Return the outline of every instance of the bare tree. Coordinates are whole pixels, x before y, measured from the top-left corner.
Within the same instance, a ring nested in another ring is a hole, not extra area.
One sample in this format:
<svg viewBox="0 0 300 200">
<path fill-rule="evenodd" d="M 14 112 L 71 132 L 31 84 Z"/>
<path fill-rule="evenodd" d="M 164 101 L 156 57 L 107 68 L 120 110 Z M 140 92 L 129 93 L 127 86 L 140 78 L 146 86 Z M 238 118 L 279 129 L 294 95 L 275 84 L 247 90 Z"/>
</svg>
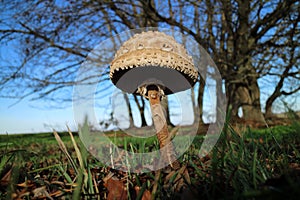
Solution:
<svg viewBox="0 0 300 200">
<path fill-rule="evenodd" d="M 277 62 L 273 63 L 272 61 L 266 64 L 265 71 L 266 75 L 278 77 L 277 82 L 273 91 L 268 98 L 266 102 L 265 113 L 267 118 L 273 116 L 272 106 L 276 99 L 281 96 L 286 96 L 294 94 L 300 90 L 300 64 L 299 66 L 300 60 L 299 34 L 300 28 L 299 30 L 300 17 L 299 13 L 297 14 L 291 12 L 287 18 L 282 21 L 281 27 L 277 31 L 286 36 L 285 38 L 281 39 L 270 38 L 268 41 L 269 47 L 272 51 L 266 54 L 269 58 L 273 59 L 277 59 L 283 62 Z M 277 54 L 274 54 L 273 51 L 278 52 Z M 297 9 L 296 5 L 293 9 Z M 273 69 L 277 69 L 276 71 Z"/>
<path fill-rule="evenodd" d="M 104 40 L 125 30 L 149 26 L 154 26 L 172 28 L 190 36 L 207 50 L 217 65 L 222 76 L 232 117 L 238 117 L 238 109 L 242 107 L 244 119 L 262 122 L 264 118 L 261 110 L 259 79 L 266 77 L 276 77 L 276 85 L 272 86 L 271 93 L 265 107 L 268 116 L 271 112 L 273 102 L 282 95 L 290 95 L 299 91 L 299 82 L 299 3 L 295 0 L 280 0 L 276 2 L 260 0 L 235 0 L 231 1 L 221 0 L 190 1 L 172 0 L 162 2 L 153 0 L 149 1 L 95 1 L 85 0 L 80 2 L 67 0 L 62 3 L 45 0 L 31 2 L 21 1 L 5 1 L 1 4 L 0 33 L 0 42 L 2 47 L 15 45 L 13 52 L 2 55 L 0 82 L 0 97 L 21 98 L 30 97 L 65 101 L 69 99 L 69 93 L 73 85 L 82 84 L 83 80 L 75 80 L 76 74 L 80 65 L 95 45 Z M 108 56 L 103 56 L 102 64 L 109 63 Z"/>
</svg>

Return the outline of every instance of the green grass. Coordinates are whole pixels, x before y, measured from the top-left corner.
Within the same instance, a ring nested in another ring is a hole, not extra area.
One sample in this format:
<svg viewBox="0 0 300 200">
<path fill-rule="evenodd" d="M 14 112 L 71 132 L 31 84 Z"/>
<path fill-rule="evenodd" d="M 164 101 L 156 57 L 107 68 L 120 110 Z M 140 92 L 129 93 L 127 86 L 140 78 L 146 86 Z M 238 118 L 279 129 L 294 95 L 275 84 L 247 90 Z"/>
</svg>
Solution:
<svg viewBox="0 0 300 200">
<path fill-rule="evenodd" d="M 130 199 L 141 199 L 146 191 L 152 191 L 156 186 L 155 199 L 179 199 L 183 194 L 188 195 L 190 199 L 196 198 L 209 199 L 274 199 L 291 198 L 299 196 L 300 178 L 300 130 L 298 122 L 288 126 L 279 126 L 265 129 L 255 130 L 248 129 L 242 133 L 238 133 L 229 126 L 225 127 L 217 144 L 209 154 L 200 160 L 198 156 L 199 149 L 203 140 L 203 136 L 196 136 L 191 146 L 179 159 L 187 168 L 191 183 L 186 185 L 185 193 L 172 188 L 176 183 L 176 173 L 173 175 L 163 171 L 161 173 L 151 172 L 139 174 L 122 172 L 109 168 L 101 163 L 86 151 L 77 134 L 61 133 L 55 137 L 52 133 L 13 135 L 0 135 L 0 199 L 10 199 L 14 198 L 27 199 L 42 199 L 47 198 L 86 199 L 104 199 L 113 190 L 108 186 L 111 173 L 119 182 L 114 183 L 115 189 L 119 183 L 126 188 L 126 196 Z M 133 152 L 148 152 L 159 148 L 156 137 L 145 138 L 121 137 L 117 134 L 110 137 L 111 141 L 118 146 Z"/>
</svg>

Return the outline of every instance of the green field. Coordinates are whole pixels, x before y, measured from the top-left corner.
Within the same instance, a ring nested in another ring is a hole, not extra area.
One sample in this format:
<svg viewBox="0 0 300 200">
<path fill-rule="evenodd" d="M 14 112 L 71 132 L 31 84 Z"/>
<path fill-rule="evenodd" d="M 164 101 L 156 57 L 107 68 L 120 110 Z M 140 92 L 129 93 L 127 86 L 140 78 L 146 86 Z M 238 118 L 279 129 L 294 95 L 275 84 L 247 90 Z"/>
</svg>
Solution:
<svg viewBox="0 0 300 200">
<path fill-rule="evenodd" d="M 111 199 L 115 197 L 119 199 L 178 199 L 182 198 L 197 199 L 295 199 L 300 196 L 300 126 L 298 121 L 289 126 L 279 126 L 257 130 L 247 128 L 243 131 L 237 132 L 229 125 L 225 127 L 214 149 L 206 156 L 200 159 L 197 155 L 204 136 L 197 136 L 188 150 L 179 159 L 183 167 L 177 171 L 164 170 L 137 174 L 118 171 L 102 164 L 85 150 L 77 134 L 61 133 L 55 138 L 53 133 L 13 135 L 0 135 L 0 199 Z M 158 143 L 155 137 L 147 139 L 139 139 L 127 137 L 118 137 L 118 132 L 110 139 L 118 146 L 133 152 L 147 152 L 158 148 Z"/>
</svg>

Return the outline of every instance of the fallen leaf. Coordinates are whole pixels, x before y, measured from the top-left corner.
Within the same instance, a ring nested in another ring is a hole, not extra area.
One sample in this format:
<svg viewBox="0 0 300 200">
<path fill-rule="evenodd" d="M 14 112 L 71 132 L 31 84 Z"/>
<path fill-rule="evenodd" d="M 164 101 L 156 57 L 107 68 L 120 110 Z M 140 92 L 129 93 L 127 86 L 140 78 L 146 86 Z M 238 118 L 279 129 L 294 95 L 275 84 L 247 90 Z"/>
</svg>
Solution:
<svg viewBox="0 0 300 200">
<path fill-rule="evenodd" d="M 24 199 L 27 195 L 27 198 L 30 194 L 30 192 L 28 191 L 26 192 L 18 193 L 18 197 L 16 198 L 20 199 Z"/>
<path fill-rule="evenodd" d="M 114 173 L 110 172 L 108 172 L 110 173 L 103 178 L 104 184 L 106 184 L 108 180 L 112 178 L 114 175 Z"/>
<path fill-rule="evenodd" d="M 12 167 L 1 179 L 0 182 L 0 186 L 4 187 L 7 186 L 10 180 L 12 171 Z"/>
<path fill-rule="evenodd" d="M 26 188 L 34 186 L 35 185 L 31 182 L 33 181 L 28 180 L 22 183 L 16 185 L 18 186 L 21 187 L 25 187 L 23 188 L 27 187 Z"/>
<path fill-rule="evenodd" d="M 296 163 L 290 163 L 289 166 L 290 168 L 296 170 L 300 170 L 300 164 Z"/>
<path fill-rule="evenodd" d="M 116 177 L 114 176 L 105 181 L 104 187 L 105 186 L 107 188 L 108 192 L 107 200 L 127 200 L 127 189 L 123 181 L 120 180 Z"/>
<path fill-rule="evenodd" d="M 66 184 L 64 182 L 60 181 L 51 181 L 51 184 L 56 184 L 57 185 L 64 186 Z"/>
<path fill-rule="evenodd" d="M 146 191 L 145 189 L 141 198 L 141 200 L 150 200 L 151 198 L 151 193 L 147 188 Z M 141 187 L 137 186 L 134 187 L 134 188 L 136 192 L 137 197 L 138 196 L 142 189 Z"/>
<path fill-rule="evenodd" d="M 150 200 L 151 198 L 151 192 L 149 190 L 145 190 L 144 192 L 141 200 Z"/>
<path fill-rule="evenodd" d="M 188 171 L 185 165 L 179 169 L 180 170 L 170 172 L 166 177 L 165 181 L 165 185 L 164 187 L 168 188 L 171 186 L 173 191 L 179 192 L 186 184 L 191 184 L 191 182 Z M 177 174 L 175 173 L 178 172 Z"/>
<path fill-rule="evenodd" d="M 46 189 L 46 186 L 42 186 L 42 187 L 37 188 L 32 191 L 34 195 L 34 198 L 45 198 L 47 197 L 49 199 L 53 200 L 53 199 L 49 194 Z"/>
<path fill-rule="evenodd" d="M 57 197 L 61 196 L 65 194 L 66 193 L 60 190 L 58 190 L 50 194 L 50 196 Z"/>
</svg>

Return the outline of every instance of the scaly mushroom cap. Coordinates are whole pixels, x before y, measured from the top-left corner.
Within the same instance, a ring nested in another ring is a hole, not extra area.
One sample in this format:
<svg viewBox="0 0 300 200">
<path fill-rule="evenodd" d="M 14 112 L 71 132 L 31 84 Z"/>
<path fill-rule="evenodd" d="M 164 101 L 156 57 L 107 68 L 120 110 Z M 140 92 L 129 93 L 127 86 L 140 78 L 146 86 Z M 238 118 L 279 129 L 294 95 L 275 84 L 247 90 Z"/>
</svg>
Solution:
<svg viewBox="0 0 300 200">
<path fill-rule="evenodd" d="M 160 85 L 164 90 L 165 94 L 169 94 L 185 90 L 190 88 L 197 82 L 198 72 L 194 66 L 192 57 L 188 55 L 186 50 L 183 45 L 177 43 L 173 37 L 164 33 L 156 31 L 149 31 L 136 34 L 124 43 L 116 53 L 110 67 L 110 78 L 115 85 L 122 90 L 129 93 L 136 93 L 138 88 L 144 85 Z"/>
</svg>

